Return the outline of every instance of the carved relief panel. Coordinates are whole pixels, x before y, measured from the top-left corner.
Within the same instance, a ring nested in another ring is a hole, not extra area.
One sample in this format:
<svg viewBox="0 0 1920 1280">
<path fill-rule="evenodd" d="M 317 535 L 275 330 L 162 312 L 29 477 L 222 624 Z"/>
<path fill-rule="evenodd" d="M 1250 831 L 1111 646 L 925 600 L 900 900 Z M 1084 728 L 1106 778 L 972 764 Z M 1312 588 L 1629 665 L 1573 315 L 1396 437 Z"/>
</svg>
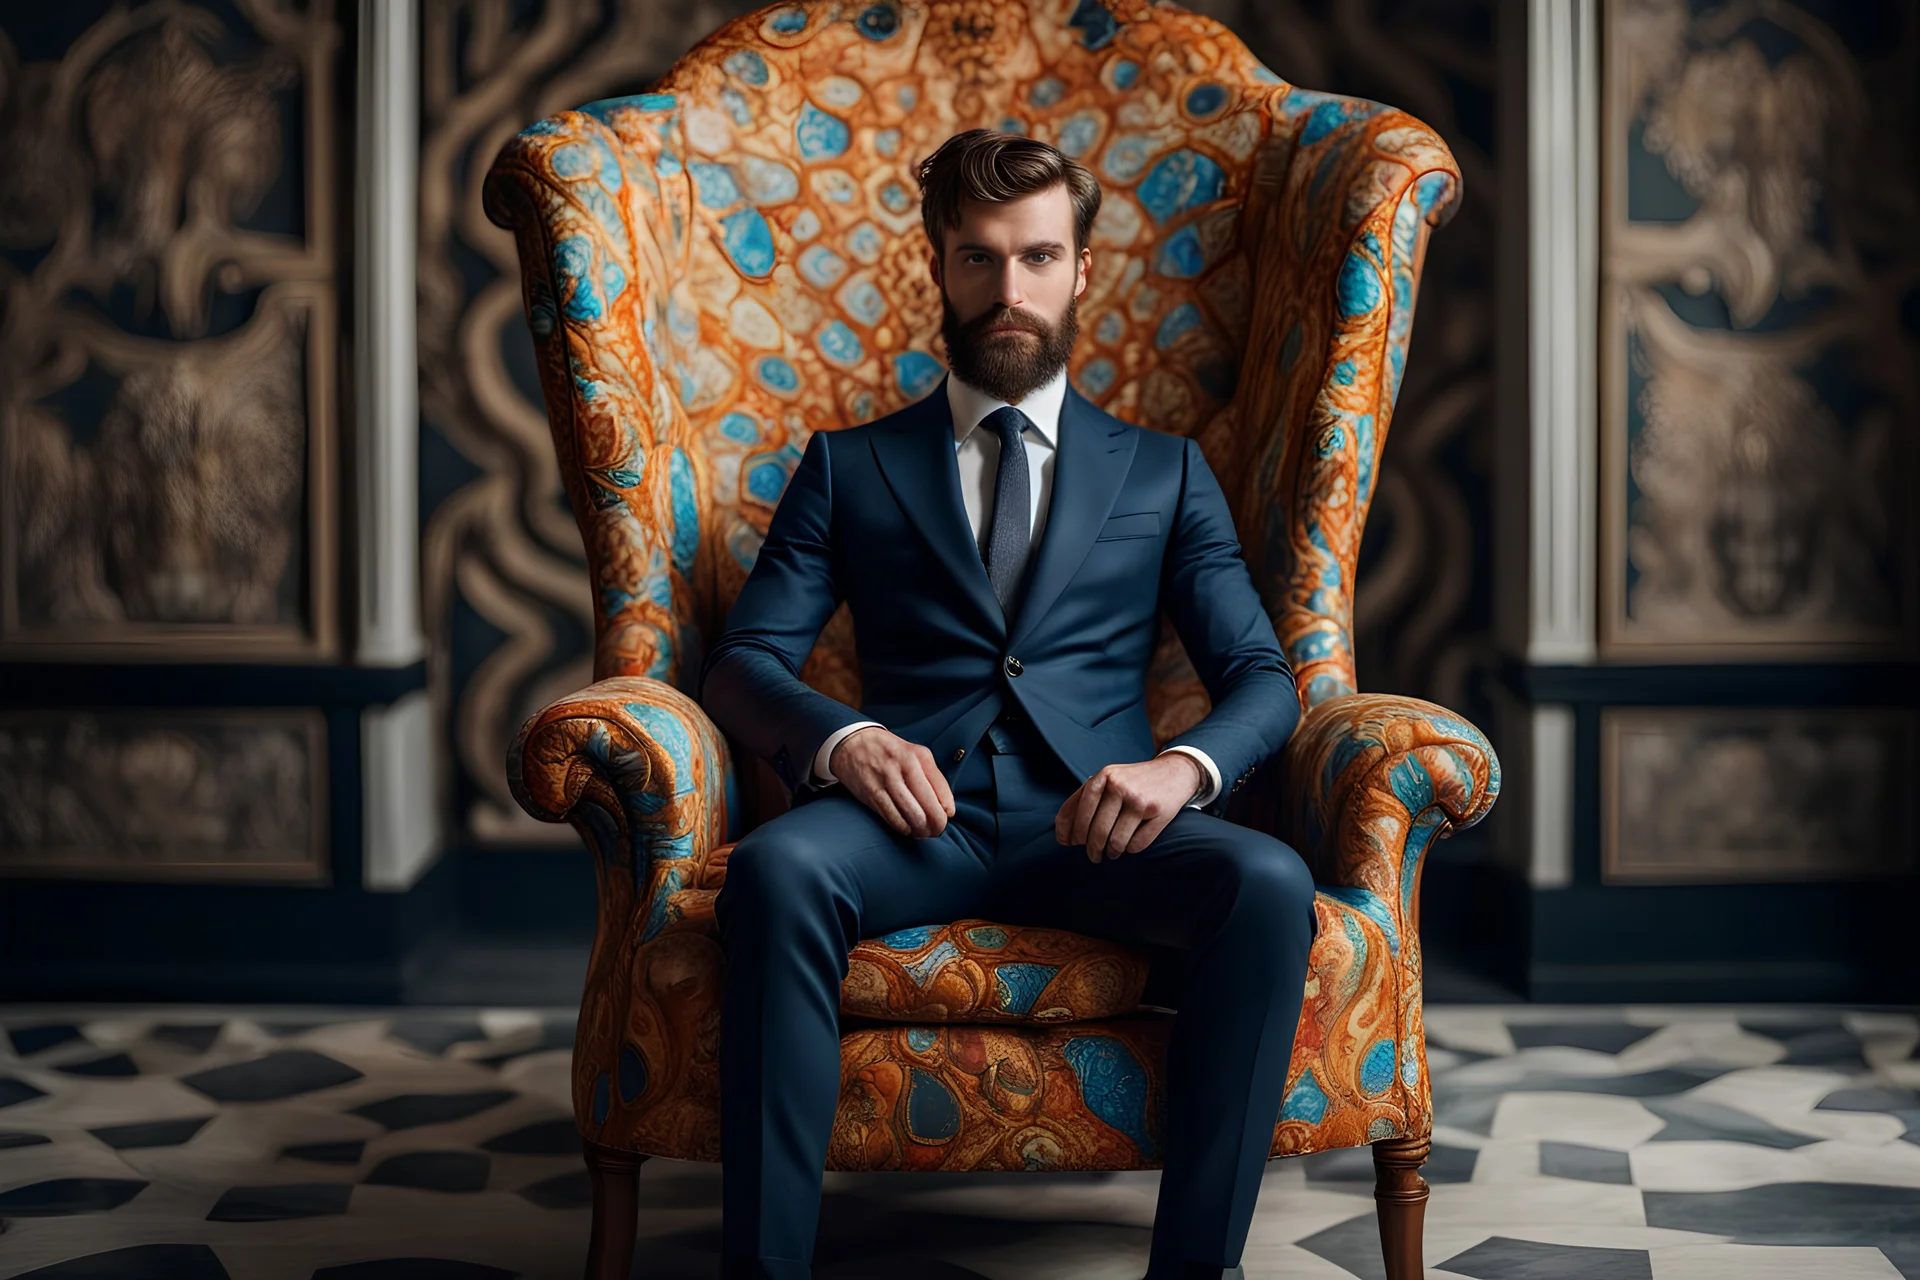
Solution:
<svg viewBox="0 0 1920 1280">
<path fill-rule="evenodd" d="M 230 4 L 101 6 L 44 18 L 0 44 L 0 296 L 0 648 L 9 658 L 252 659 L 329 656 L 336 648 L 334 529 L 337 175 L 336 66 L 342 34 L 329 0 L 294 6 L 239 0 Z"/>
<path fill-rule="evenodd" d="M 1911 786 L 1917 723 L 1911 712 L 1843 709 L 1608 708 L 1602 715 L 1603 879 L 1610 883 L 1724 883 L 1744 881 L 1838 880 L 1907 875 L 1915 872 L 1915 800 Z"/>
<path fill-rule="evenodd" d="M 329 868 L 326 814 L 326 738 L 323 714 L 315 709 L 190 709 L 16 712 L 0 715 L 0 876 L 41 875 L 129 880 L 326 882 Z"/>
<path fill-rule="evenodd" d="M 1747 0 L 1704 6 L 1681 0 L 1627 0 L 1605 6 L 1602 296 L 1603 650 L 1608 656 L 1713 661 L 1792 657 L 1893 657 L 1912 650 L 1920 623 L 1913 513 L 1916 426 L 1920 424 L 1920 268 L 1920 172 L 1914 164 L 1913 70 L 1920 58 L 1920 14 L 1912 0 L 1866 0 L 1842 6 Z"/>
</svg>

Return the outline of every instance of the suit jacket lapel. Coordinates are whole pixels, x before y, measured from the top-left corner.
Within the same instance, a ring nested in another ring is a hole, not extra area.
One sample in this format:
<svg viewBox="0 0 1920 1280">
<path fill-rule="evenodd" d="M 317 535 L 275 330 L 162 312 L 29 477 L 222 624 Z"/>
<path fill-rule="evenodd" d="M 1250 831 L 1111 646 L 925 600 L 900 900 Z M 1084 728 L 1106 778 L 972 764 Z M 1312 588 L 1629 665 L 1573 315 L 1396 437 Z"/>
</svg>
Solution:
<svg viewBox="0 0 1920 1280">
<path fill-rule="evenodd" d="M 1014 651 L 1054 603 L 1084 561 L 1130 467 L 1138 440 L 1125 424 L 1109 420 L 1069 384 L 1061 411 L 1058 448 L 1048 515 L 1040 546 L 1029 565 L 1008 649 Z M 963 508 L 959 523 L 964 534 L 966 527 Z M 991 588 L 981 565 L 980 580 Z"/>
<path fill-rule="evenodd" d="M 960 488 L 951 411 L 943 381 L 891 427 L 872 433 L 871 444 L 877 464 L 905 515 L 997 635 L 1005 634 L 1006 620 L 971 533 Z"/>
</svg>

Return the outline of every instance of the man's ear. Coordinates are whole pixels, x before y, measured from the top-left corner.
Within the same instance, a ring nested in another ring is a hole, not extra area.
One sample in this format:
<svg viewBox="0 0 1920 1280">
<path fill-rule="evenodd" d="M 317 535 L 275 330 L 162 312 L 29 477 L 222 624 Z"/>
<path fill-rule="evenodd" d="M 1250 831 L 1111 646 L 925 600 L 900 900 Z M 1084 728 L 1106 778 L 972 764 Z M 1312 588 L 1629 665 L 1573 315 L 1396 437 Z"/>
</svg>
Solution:
<svg viewBox="0 0 1920 1280">
<path fill-rule="evenodd" d="M 937 288 L 943 287 L 942 282 L 942 261 L 940 251 L 936 248 L 929 248 L 929 264 L 932 280 Z"/>
<path fill-rule="evenodd" d="M 1087 286 L 1092 256 L 1090 248 L 1083 247 L 1080 252 L 1074 294 L 1076 298 L 1082 295 Z"/>
</svg>

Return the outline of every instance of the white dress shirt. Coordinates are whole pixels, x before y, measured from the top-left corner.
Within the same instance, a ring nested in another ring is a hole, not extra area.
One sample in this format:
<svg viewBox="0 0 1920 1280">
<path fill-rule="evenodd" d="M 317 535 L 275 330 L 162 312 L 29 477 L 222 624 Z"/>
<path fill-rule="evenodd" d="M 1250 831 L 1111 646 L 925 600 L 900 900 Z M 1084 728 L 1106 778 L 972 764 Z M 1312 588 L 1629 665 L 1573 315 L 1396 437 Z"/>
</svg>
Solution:
<svg viewBox="0 0 1920 1280">
<path fill-rule="evenodd" d="M 944 381 L 952 418 L 960 485 L 966 513 L 977 547 L 984 551 L 996 490 L 1001 443 L 997 432 L 977 428 L 994 411 L 1008 404 L 948 373 Z M 1029 558 L 1039 546 L 1049 508 L 1058 443 L 1059 420 L 1068 385 L 1064 366 L 1052 379 L 1028 394 L 1017 406 L 1031 424 L 1021 433 L 1028 459 L 1030 519 Z M 1164 749 L 1189 755 L 1199 763 L 1205 776 L 1201 790 L 1186 806 L 1200 809 L 1218 796 L 1222 783 L 1217 766 L 1203 750 L 1182 744 Z M 861 728 L 879 725 L 876 721 L 858 721 L 833 732 L 818 749 L 812 767 L 814 784 L 821 787 L 837 781 L 828 764 L 834 749 L 846 737 Z"/>
</svg>

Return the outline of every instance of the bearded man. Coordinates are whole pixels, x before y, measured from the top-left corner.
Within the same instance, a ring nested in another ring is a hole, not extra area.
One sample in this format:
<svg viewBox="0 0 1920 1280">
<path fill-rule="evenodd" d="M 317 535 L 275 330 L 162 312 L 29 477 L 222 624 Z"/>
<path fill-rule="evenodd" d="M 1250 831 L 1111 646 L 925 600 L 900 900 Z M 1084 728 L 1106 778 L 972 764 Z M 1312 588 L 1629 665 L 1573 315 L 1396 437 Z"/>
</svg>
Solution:
<svg viewBox="0 0 1920 1280">
<path fill-rule="evenodd" d="M 1221 817 L 1237 780 L 1280 751 L 1300 719 L 1293 676 L 1245 565 L 1225 497 L 1195 443 L 1111 418 L 1075 391 L 1065 376 L 1101 193 L 1093 176 L 1050 144 L 974 129 L 947 140 L 919 169 L 932 275 L 942 294 L 949 376 L 921 401 L 866 426 L 812 434 L 721 636 L 702 666 L 702 702 L 715 721 L 795 790 L 795 806 L 738 842 L 715 908 L 727 965 L 721 1040 L 724 1277 L 809 1277 L 825 1158 L 840 1087 L 839 992 L 856 942 L 911 926 L 977 916 L 1179 949 L 1184 971 L 1167 1051 L 1163 1167 L 1147 1280 L 1196 1280 L 1237 1273 L 1287 1073 L 1314 927 L 1312 878 L 1292 847 Z M 1155 752 L 1144 687 L 1165 610 L 1213 701 L 1207 717 Z M 855 628 L 864 704 L 859 710 L 810 689 L 798 674 L 820 630 L 844 598 Z"/>
</svg>

